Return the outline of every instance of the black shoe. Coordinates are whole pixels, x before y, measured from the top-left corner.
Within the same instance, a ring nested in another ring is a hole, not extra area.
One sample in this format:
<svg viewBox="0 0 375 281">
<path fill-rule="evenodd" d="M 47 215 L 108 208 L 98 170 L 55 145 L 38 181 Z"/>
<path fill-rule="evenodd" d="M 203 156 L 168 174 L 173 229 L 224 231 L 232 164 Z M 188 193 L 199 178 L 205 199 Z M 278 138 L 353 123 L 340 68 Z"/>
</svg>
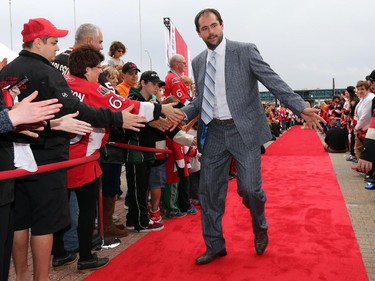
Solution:
<svg viewBox="0 0 375 281">
<path fill-rule="evenodd" d="M 59 258 L 53 258 L 52 263 L 53 269 L 55 270 L 59 270 L 63 268 L 63 267 L 73 263 L 77 260 L 77 253 L 71 252 L 69 253 L 67 253 L 67 255 L 63 257 Z"/>
<path fill-rule="evenodd" d="M 262 232 L 255 234 L 255 236 L 254 243 L 256 252 L 258 255 L 262 255 L 267 247 L 268 243 L 268 236 L 267 231 L 262 231 Z"/>
<path fill-rule="evenodd" d="M 215 260 L 216 258 L 226 256 L 227 254 L 226 249 L 224 249 L 214 254 L 212 253 L 207 252 L 207 251 L 202 255 L 196 259 L 196 264 L 198 265 L 202 265 L 207 264 Z"/>
<path fill-rule="evenodd" d="M 98 258 L 95 252 L 92 259 L 86 260 L 83 261 L 79 260 L 78 261 L 77 267 L 78 271 L 82 272 L 91 271 L 101 268 L 105 266 L 109 263 L 109 258 Z"/>
</svg>

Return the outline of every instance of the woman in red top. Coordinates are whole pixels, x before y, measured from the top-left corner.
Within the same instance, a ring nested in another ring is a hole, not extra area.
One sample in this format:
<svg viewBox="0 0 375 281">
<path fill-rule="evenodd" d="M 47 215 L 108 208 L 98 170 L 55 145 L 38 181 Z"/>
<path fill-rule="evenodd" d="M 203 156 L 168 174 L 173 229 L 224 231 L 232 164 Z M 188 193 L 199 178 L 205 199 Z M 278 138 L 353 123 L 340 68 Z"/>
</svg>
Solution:
<svg viewBox="0 0 375 281">
<path fill-rule="evenodd" d="M 70 74 L 65 77 L 71 90 L 73 95 L 77 96 L 81 101 L 95 108 L 105 107 L 115 111 L 123 111 L 125 108 L 135 114 L 139 114 L 145 116 L 148 122 L 159 117 L 162 110 L 168 116 L 173 115 L 174 111 L 172 105 L 163 107 L 150 103 L 142 103 L 135 101 L 127 100 L 115 94 L 101 85 L 98 81 L 99 75 L 102 71 L 101 63 L 105 57 L 97 50 L 90 46 L 83 46 L 76 49 L 70 54 L 69 61 Z M 79 250 L 78 270 L 82 271 L 93 270 L 104 266 L 109 262 L 109 258 L 99 258 L 94 254 L 91 253 L 91 244 L 96 213 L 96 203 L 98 194 L 99 178 L 102 173 L 98 160 L 74 167 L 68 169 L 68 188 L 76 193 L 77 198 L 80 211 L 78 219 L 78 228 Z M 99 149 L 104 145 L 108 138 L 109 128 L 93 128 L 92 132 L 83 136 L 73 135 L 70 140 L 69 157 L 71 159 L 79 158 L 96 154 L 99 155 Z M 62 235 L 59 234 L 54 237 L 54 258 L 52 264 L 54 268 L 58 268 L 74 261 L 75 259 L 74 254 L 68 254 L 64 249 L 62 239 Z"/>
</svg>

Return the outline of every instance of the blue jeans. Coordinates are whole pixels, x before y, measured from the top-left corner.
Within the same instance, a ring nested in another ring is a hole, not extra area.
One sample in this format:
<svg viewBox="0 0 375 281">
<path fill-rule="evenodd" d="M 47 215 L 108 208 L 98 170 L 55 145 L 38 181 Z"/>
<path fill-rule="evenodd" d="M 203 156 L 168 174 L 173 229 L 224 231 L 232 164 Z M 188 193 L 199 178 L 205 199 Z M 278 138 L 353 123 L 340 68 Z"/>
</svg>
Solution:
<svg viewBox="0 0 375 281">
<path fill-rule="evenodd" d="M 69 252 L 77 250 L 79 246 L 77 230 L 78 225 L 78 221 L 79 209 L 76 194 L 75 192 L 70 192 L 70 197 L 69 201 L 70 209 L 71 224 L 69 230 L 65 232 L 63 237 L 65 250 Z"/>
</svg>

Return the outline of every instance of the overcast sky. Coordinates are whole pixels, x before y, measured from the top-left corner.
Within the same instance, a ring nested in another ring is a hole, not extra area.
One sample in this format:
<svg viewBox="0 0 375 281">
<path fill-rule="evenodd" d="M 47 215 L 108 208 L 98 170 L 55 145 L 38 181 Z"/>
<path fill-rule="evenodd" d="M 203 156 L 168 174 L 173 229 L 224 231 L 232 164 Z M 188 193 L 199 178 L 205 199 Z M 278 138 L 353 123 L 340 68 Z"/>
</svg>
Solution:
<svg viewBox="0 0 375 281">
<path fill-rule="evenodd" d="M 375 69 L 375 0 L 264 0 L 260 1 L 246 0 L 116 0 L 11 0 L 0 0 L 0 42 L 11 48 L 11 37 L 14 51 L 21 50 L 22 39 L 20 33 L 25 23 L 31 18 L 45 17 L 58 27 L 70 30 L 68 36 L 59 40 L 59 47 L 63 50 L 73 45 L 75 28 L 84 23 L 90 22 L 100 26 L 104 35 L 104 52 L 106 56 L 111 41 L 116 40 L 123 42 L 129 50 L 123 59 L 137 64 L 142 71 L 149 70 L 152 62 L 152 67 L 163 78 L 168 70 L 165 60 L 165 43 L 163 17 L 169 17 L 181 34 L 189 47 L 192 58 L 206 47 L 195 31 L 194 16 L 202 9 L 210 7 L 215 8 L 221 13 L 224 23 L 224 34 L 228 39 L 256 43 L 265 61 L 295 90 L 309 88 L 332 88 L 332 79 L 335 78 L 336 88 L 344 88 L 349 85 L 354 85 Z M 10 23 L 12 22 L 12 36 Z M 150 54 L 150 59 L 145 50 Z"/>
</svg>

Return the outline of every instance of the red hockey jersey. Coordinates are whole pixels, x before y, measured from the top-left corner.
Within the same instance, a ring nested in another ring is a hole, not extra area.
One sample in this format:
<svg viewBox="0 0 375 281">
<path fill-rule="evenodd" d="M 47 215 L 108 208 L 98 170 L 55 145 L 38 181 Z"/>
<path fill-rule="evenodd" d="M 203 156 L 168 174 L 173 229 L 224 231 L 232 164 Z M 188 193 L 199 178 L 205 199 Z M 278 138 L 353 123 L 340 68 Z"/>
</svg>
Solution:
<svg viewBox="0 0 375 281">
<path fill-rule="evenodd" d="M 171 96 L 175 96 L 182 104 L 187 105 L 189 102 L 190 97 L 189 96 L 189 92 L 182 78 L 177 74 L 173 71 L 169 71 L 165 79 L 165 84 L 166 82 L 165 89 L 165 94 L 164 92 L 165 97 Z"/>
<path fill-rule="evenodd" d="M 72 94 L 78 97 L 84 103 L 96 108 L 103 107 L 109 108 L 113 111 L 122 111 L 131 105 L 134 104 L 133 114 L 140 114 L 145 116 L 149 122 L 153 119 L 154 104 L 125 99 L 115 94 L 100 84 L 95 82 L 90 82 L 72 75 L 68 75 L 64 77 L 72 91 Z M 106 142 L 108 138 L 109 130 L 108 128 L 93 128 L 93 132 L 84 136 L 76 135 L 72 135 L 70 140 L 69 159 L 74 159 L 92 155 L 95 154 L 99 154 L 99 150 Z M 95 161 L 67 169 L 68 181 L 68 188 L 76 188 L 90 182 L 102 174 L 98 161 Z"/>
<path fill-rule="evenodd" d="M 177 170 L 177 168 L 184 169 L 184 175 L 189 177 L 189 170 L 188 172 L 189 164 L 189 158 L 195 156 L 198 150 L 179 144 L 171 139 L 172 138 L 167 137 L 166 142 L 168 149 L 172 150 L 172 155 L 168 155 L 166 167 L 167 171 L 167 179 L 166 183 L 169 184 L 175 183 L 180 181 Z"/>
</svg>

